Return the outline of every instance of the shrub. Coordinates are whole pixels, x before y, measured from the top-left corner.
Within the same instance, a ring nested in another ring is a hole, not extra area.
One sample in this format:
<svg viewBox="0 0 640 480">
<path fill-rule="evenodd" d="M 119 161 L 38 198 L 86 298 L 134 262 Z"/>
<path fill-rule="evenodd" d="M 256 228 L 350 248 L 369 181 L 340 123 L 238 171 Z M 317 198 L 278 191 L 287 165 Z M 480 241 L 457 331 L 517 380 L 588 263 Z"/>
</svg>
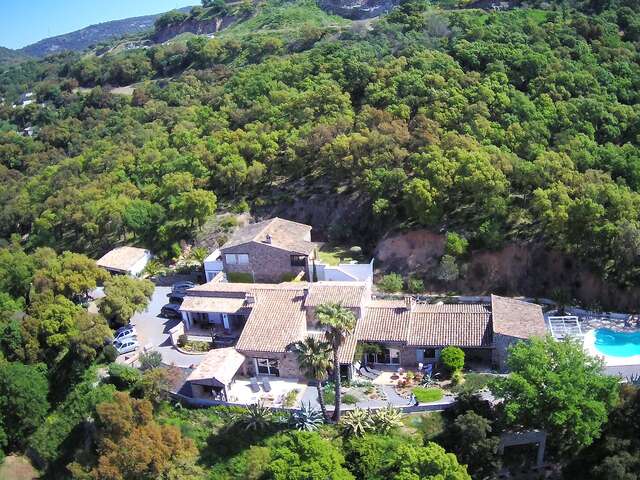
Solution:
<svg viewBox="0 0 640 480">
<path fill-rule="evenodd" d="M 456 386 L 461 385 L 465 382 L 465 379 L 462 371 L 461 370 L 457 370 L 453 372 L 451 379 L 452 385 Z"/>
<path fill-rule="evenodd" d="M 464 367 L 464 363 L 465 357 L 464 352 L 458 347 L 453 346 L 449 346 L 444 348 L 441 353 L 440 359 L 442 363 L 449 373 L 452 373 L 460 370 Z"/>
<path fill-rule="evenodd" d="M 437 278 L 445 282 L 452 282 L 458 279 L 460 275 L 460 271 L 456 261 L 455 257 L 448 255 L 444 255 L 441 260 L 440 264 L 437 270 Z"/>
<path fill-rule="evenodd" d="M 299 392 L 297 389 L 293 389 L 288 392 L 287 393 L 284 398 L 283 402 L 283 406 L 291 408 L 295 403 Z"/>
<path fill-rule="evenodd" d="M 351 405 L 355 405 L 359 400 L 355 395 L 347 393 L 342 396 L 342 402 L 345 404 Z"/>
<path fill-rule="evenodd" d="M 468 240 L 460 235 L 454 232 L 448 232 L 446 236 L 445 245 L 445 253 L 454 257 L 460 257 L 466 254 L 468 247 Z"/>
<path fill-rule="evenodd" d="M 119 354 L 116 348 L 112 345 L 108 345 L 103 348 L 101 358 L 101 363 L 108 363 L 106 364 L 112 363 L 116 360 Z"/>
<path fill-rule="evenodd" d="M 233 283 L 254 283 L 253 277 L 250 273 L 240 272 L 227 272 L 227 278 L 228 282 Z"/>
<path fill-rule="evenodd" d="M 182 334 L 178 337 L 177 342 L 178 346 L 180 347 L 184 347 L 188 342 L 188 337 L 186 334 Z"/>
<path fill-rule="evenodd" d="M 403 280 L 401 276 L 397 273 L 391 273 L 384 276 L 381 280 L 378 285 L 381 290 L 388 293 L 393 293 L 401 291 L 403 287 Z"/>
<path fill-rule="evenodd" d="M 127 390 L 133 387 L 142 377 L 141 371 L 123 364 L 113 363 L 108 368 L 111 383 L 119 390 Z"/>
<path fill-rule="evenodd" d="M 439 388 L 431 387 L 433 388 L 419 387 L 415 387 L 412 391 L 416 399 L 419 403 L 428 403 L 437 401 L 443 398 L 443 391 Z"/>
<path fill-rule="evenodd" d="M 415 294 L 422 293 L 424 290 L 424 282 L 419 278 L 414 276 L 410 276 L 407 282 L 407 288 L 409 292 Z"/>
<path fill-rule="evenodd" d="M 160 352 L 154 351 L 150 351 L 144 353 L 139 356 L 140 368 L 143 371 L 151 369 L 157 368 L 161 365 L 162 361 L 162 356 Z"/>
<path fill-rule="evenodd" d="M 29 447 L 36 453 L 39 458 L 48 463 L 54 463 L 59 459 L 66 465 L 65 456 L 73 453 L 73 449 L 63 448 L 67 443 L 69 447 L 79 444 L 84 433 L 83 429 L 78 430 L 76 427 L 92 414 L 96 405 L 102 402 L 111 400 L 115 391 L 114 385 L 96 385 L 98 377 L 95 369 L 90 369 L 84 376 L 81 382 L 77 384 L 61 404 L 57 406 L 55 410 L 50 413 L 45 422 L 41 424 L 29 440 Z"/>
</svg>

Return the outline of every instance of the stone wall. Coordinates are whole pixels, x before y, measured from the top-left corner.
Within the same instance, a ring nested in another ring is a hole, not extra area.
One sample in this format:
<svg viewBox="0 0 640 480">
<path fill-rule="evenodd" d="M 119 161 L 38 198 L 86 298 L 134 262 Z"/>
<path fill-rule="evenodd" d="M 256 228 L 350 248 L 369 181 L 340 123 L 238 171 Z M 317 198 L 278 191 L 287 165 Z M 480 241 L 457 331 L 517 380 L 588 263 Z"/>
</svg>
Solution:
<svg viewBox="0 0 640 480">
<path fill-rule="evenodd" d="M 248 375 L 253 376 L 258 376 L 258 374 L 255 370 L 254 358 L 266 358 L 278 360 L 279 364 L 280 377 L 296 378 L 300 379 L 305 377 L 304 376 L 299 368 L 295 353 L 290 352 L 280 353 L 249 351 L 240 351 L 247 357 L 242 370 Z"/>
<path fill-rule="evenodd" d="M 230 247 L 222 250 L 222 256 L 225 273 L 247 273 L 252 275 L 255 282 L 281 282 L 285 276 L 295 276 L 302 272 L 307 273 L 306 267 L 297 267 L 291 266 L 291 256 L 292 252 L 275 247 L 268 244 L 256 242 L 250 242 L 237 246 Z M 249 258 L 249 264 L 227 264 L 225 255 L 230 253 L 239 254 L 248 254 Z"/>
</svg>

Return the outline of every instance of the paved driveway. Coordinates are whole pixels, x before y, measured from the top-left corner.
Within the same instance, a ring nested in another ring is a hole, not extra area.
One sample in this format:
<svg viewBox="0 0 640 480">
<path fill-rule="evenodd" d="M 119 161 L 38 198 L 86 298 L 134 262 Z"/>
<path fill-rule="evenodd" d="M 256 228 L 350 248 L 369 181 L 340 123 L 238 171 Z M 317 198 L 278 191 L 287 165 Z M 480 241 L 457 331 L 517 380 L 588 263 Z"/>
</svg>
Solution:
<svg viewBox="0 0 640 480">
<path fill-rule="evenodd" d="M 163 363 L 170 365 L 172 364 L 181 367 L 189 367 L 200 363 L 204 355 L 190 355 L 179 352 L 171 343 L 169 336 L 169 329 L 178 324 L 180 320 L 174 319 L 169 319 L 159 316 L 160 310 L 168 301 L 167 294 L 171 291 L 171 287 L 165 287 L 157 286 L 155 289 L 148 307 L 144 312 L 136 314 L 130 321 L 136 328 L 141 347 L 149 346 L 151 350 L 159 351 L 162 355 Z"/>
</svg>

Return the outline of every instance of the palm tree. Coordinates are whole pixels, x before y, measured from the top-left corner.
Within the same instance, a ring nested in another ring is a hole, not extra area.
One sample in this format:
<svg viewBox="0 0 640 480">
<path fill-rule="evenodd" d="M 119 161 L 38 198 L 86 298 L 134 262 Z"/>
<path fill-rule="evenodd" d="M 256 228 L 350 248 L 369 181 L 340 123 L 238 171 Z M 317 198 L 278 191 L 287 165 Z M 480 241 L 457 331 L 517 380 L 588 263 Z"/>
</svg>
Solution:
<svg viewBox="0 0 640 480">
<path fill-rule="evenodd" d="M 331 346 L 326 342 L 317 339 L 313 337 L 308 337 L 296 344 L 297 358 L 300 367 L 304 372 L 308 379 L 315 380 L 316 384 L 321 411 L 324 419 L 327 419 L 326 410 L 326 406 L 324 400 L 324 393 L 322 383 L 327 375 L 327 370 L 332 367 L 331 354 Z"/>
<path fill-rule="evenodd" d="M 335 405 L 334 412 L 332 417 L 335 422 L 339 421 L 341 410 L 341 389 L 340 366 L 338 355 L 338 351 L 346 336 L 352 332 L 356 325 L 356 318 L 350 310 L 338 304 L 332 303 L 328 303 L 317 306 L 316 315 L 320 324 L 326 328 L 326 336 L 333 350 L 333 365 L 335 389 Z"/>
</svg>

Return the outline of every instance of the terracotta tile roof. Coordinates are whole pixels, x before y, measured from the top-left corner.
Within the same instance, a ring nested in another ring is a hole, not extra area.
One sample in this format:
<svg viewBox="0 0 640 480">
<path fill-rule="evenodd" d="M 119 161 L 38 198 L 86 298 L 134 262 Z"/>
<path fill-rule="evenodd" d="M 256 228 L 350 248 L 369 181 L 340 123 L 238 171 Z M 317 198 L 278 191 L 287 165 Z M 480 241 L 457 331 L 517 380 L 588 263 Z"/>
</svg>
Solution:
<svg viewBox="0 0 640 480">
<path fill-rule="evenodd" d="M 304 293 L 302 289 L 279 289 L 254 290 L 255 300 L 255 305 L 252 309 L 236 346 L 239 351 L 284 352 L 291 344 L 303 339 L 306 334 L 306 316 L 303 307 Z"/>
<path fill-rule="evenodd" d="M 410 313 L 404 305 L 404 301 L 390 300 L 377 300 L 370 303 L 364 317 L 358 324 L 356 332 L 358 340 L 376 342 L 392 342 L 405 343 L 410 346 L 453 345 L 468 347 L 488 347 L 492 345 L 491 324 L 491 316 L 488 306 L 479 304 L 416 304 Z"/>
<path fill-rule="evenodd" d="M 345 307 L 358 307 L 364 304 L 369 293 L 368 286 L 365 282 L 336 282 L 325 281 L 321 282 L 310 283 L 308 287 L 309 291 L 304 306 L 313 307 L 326 303 L 337 303 Z"/>
<path fill-rule="evenodd" d="M 514 299 L 492 295 L 491 298 L 494 332 L 500 334 L 517 338 L 525 339 L 537 336 L 544 336 L 547 331 L 541 306 L 534 304 Z"/>
<path fill-rule="evenodd" d="M 408 332 L 411 319 L 411 315 L 404 306 L 398 307 L 394 301 L 388 301 L 386 306 L 383 302 L 378 302 L 373 306 L 368 308 L 364 317 L 358 322 L 356 333 L 359 340 L 370 342 L 392 341 L 397 342 L 406 342 Z"/>
<path fill-rule="evenodd" d="M 112 249 L 95 262 L 97 265 L 104 268 L 124 272 L 130 271 L 133 266 L 144 257 L 149 254 L 149 251 L 141 248 L 127 246 L 123 246 Z"/>
<path fill-rule="evenodd" d="M 229 248 L 252 242 L 266 243 L 267 235 L 271 236 L 271 246 L 303 254 L 310 254 L 315 248 L 315 244 L 304 239 L 308 235 L 312 228 L 311 226 L 276 217 L 271 219 L 248 225 L 236 231 L 229 240 L 221 248 L 222 251 Z"/>
<path fill-rule="evenodd" d="M 341 364 L 348 364 L 352 363 L 354 358 L 357 345 L 357 337 L 355 332 L 346 336 L 338 350 L 338 359 Z M 324 332 L 316 331 L 308 332 L 307 335 L 315 338 L 319 340 L 327 340 Z"/>
<path fill-rule="evenodd" d="M 207 352 L 199 365 L 191 373 L 187 378 L 188 382 L 204 385 L 215 386 L 228 385 L 244 362 L 245 356 L 232 347 L 211 350 Z"/>
<path fill-rule="evenodd" d="M 180 311 L 199 312 L 224 313 L 236 313 L 242 310 L 245 306 L 245 298 L 212 297 L 196 296 L 186 295 L 180 307 Z"/>
<path fill-rule="evenodd" d="M 462 313 L 458 312 L 452 313 L 413 313 L 407 337 L 407 346 L 429 346 L 450 345 L 462 347 L 491 347 L 493 343 L 491 321 L 491 315 L 488 310 L 483 313 Z"/>
</svg>

